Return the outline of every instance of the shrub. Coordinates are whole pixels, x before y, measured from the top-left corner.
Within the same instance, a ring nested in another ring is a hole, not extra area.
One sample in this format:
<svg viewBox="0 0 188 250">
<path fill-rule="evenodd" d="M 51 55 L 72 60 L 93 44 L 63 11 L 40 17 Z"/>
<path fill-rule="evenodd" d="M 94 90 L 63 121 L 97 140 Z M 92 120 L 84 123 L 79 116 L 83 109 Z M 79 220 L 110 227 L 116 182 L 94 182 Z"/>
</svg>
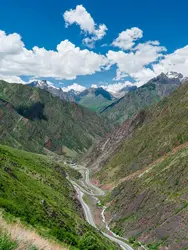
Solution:
<svg viewBox="0 0 188 250">
<path fill-rule="evenodd" d="M 82 250 L 104 250 L 107 248 L 101 243 L 103 242 L 99 242 L 93 235 L 87 234 L 85 235 L 84 235 L 80 241 L 79 245 L 79 249 Z"/>
</svg>

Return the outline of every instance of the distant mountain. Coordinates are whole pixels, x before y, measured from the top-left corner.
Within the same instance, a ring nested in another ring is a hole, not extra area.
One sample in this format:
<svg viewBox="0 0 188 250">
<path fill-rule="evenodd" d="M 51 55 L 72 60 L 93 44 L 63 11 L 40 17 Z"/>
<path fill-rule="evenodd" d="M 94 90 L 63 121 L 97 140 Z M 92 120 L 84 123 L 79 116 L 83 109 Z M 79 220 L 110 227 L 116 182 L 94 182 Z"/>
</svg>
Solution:
<svg viewBox="0 0 188 250">
<path fill-rule="evenodd" d="M 38 81 L 34 81 L 28 84 L 28 86 L 35 87 L 42 89 L 43 89 L 49 92 L 54 96 L 56 96 L 63 100 L 71 101 L 75 101 L 74 100 L 73 96 L 70 95 L 70 96 L 60 88 L 57 88 L 51 84 L 51 83 L 46 80 L 36 80 Z"/>
<path fill-rule="evenodd" d="M 89 88 L 81 92 L 75 91 L 74 89 L 68 90 L 70 91 L 65 92 L 60 88 L 58 88 L 54 87 L 51 83 L 45 80 L 40 80 L 29 83 L 28 85 L 34 87 L 47 90 L 49 92 L 53 95 L 59 97 L 60 99 L 78 103 L 83 106 L 88 108 L 93 111 L 99 112 L 114 101 L 117 99 L 111 94 L 107 91 L 101 87 L 97 88 Z"/>
<path fill-rule="evenodd" d="M 78 95 L 78 97 L 77 102 L 81 105 L 90 109 L 91 110 L 98 112 L 99 112 L 104 108 L 113 102 L 113 101 L 117 99 L 111 94 L 107 91 L 101 87 L 97 88 L 90 88 L 85 90 Z"/>
<path fill-rule="evenodd" d="M 145 243 L 151 249 L 185 249 L 188 245 L 187 231 L 188 215 L 188 138 L 188 82 L 183 84 L 171 94 L 150 108 L 140 111 L 110 133 L 93 147 L 88 153 L 84 161 L 94 171 L 93 180 L 100 185 L 108 190 L 108 192 L 105 200 L 109 217 L 111 217 L 110 226 L 113 231 L 123 237 L 130 237 L 130 241 L 135 242 L 135 246 L 140 241 Z M 156 92 L 156 86 L 162 80 L 163 85 L 168 86 L 169 78 L 163 74 L 152 81 Z M 166 95 L 168 88 L 164 88 L 158 92 Z M 173 83 L 181 84 L 180 82 L 173 79 Z"/>
<path fill-rule="evenodd" d="M 102 110 L 101 114 L 106 117 L 110 118 L 114 122 L 122 123 L 133 115 L 140 110 L 153 104 L 159 101 L 170 94 L 176 89 L 180 86 L 185 79 L 182 75 L 175 72 L 170 72 L 166 74 L 162 73 L 158 76 L 152 79 L 145 84 L 138 88 L 128 92 L 120 99 L 111 104 L 103 110 Z"/>
<path fill-rule="evenodd" d="M 134 91 L 137 89 L 137 86 L 132 85 L 128 85 L 124 87 L 118 91 L 115 95 L 115 96 L 120 98 L 124 96 L 126 93 Z"/>
<path fill-rule="evenodd" d="M 11 84 L 0 80 L 0 141 L 5 144 L 37 153 L 44 152 L 44 148 L 62 154 L 71 154 L 81 153 L 87 149 L 95 141 L 106 134 L 111 128 L 107 121 L 87 109 L 82 107 L 75 103 L 71 103 L 52 96 L 49 92 L 42 89 L 20 84 Z"/>
</svg>

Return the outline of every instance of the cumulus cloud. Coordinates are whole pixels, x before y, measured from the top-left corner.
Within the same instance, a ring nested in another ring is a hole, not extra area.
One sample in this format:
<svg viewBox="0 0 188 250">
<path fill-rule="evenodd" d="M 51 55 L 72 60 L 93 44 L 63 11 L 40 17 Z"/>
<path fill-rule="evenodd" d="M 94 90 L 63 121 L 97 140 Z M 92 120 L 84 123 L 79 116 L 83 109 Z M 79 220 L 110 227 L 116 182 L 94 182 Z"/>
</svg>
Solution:
<svg viewBox="0 0 188 250">
<path fill-rule="evenodd" d="M 65 26 L 67 27 L 70 25 L 75 24 L 79 25 L 82 32 L 86 35 L 90 35 L 90 37 L 87 37 L 83 39 L 83 43 L 88 46 L 88 47 L 93 48 L 95 43 L 97 40 L 101 40 L 106 34 L 107 29 L 108 30 L 105 24 L 103 24 L 97 25 L 94 20 L 84 7 L 81 5 L 77 5 L 75 9 L 71 9 L 65 12 L 63 16 L 65 21 Z"/>
<path fill-rule="evenodd" d="M 23 81 L 20 77 L 16 76 L 12 76 L 2 75 L 0 73 L 0 80 L 2 80 L 6 81 L 10 83 L 18 83 L 25 84 L 27 83 Z"/>
<path fill-rule="evenodd" d="M 73 83 L 73 84 L 66 87 L 64 87 L 61 89 L 65 92 L 67 92 L 71 90 L 76 90 L 74 91 L 81 92 L 85 90 L 87 88 L 83 86 L 76 83 Z"/>
<path fill-rule="evenodd" d="M 102 82 L 97 84 L 93 84 L 92 83 L 91 88 L 97 88 L 102 87 L 102 88 L 116 96 L 119 92 L 121 90 L 125 87 L 128 86 L 133 86 L 134 84 L 129 81 L 125 81 L 123 82 L 118 82 L 111 84 L 106 83 L 102 83 Z"/>
<path fill-rule="evenodd" d="M 120 79 L 127 75 L 126 74 L 134 78 L 137 76 L 136 80 L 141 81 L 138 76 L 138 72 L 144 72 L 148 70 L 146 70 L 148 65 L 150 65 L 165 56 L 162 54 L 166 51 L 166 47 L 160 46 L 160 43 L 157 41 L 149 41 L 145 43 L 140 43 L 130 51 L 129 52 L 119 51 L 111 51 L 113 50 L 108 51 L 107 56 L 108 59 L 110 63 L 110 65 L 116 64 L 118 68 L 116 76 L 115 80 L 116 79 Z"/>
<path fill-rule="evenodd" d="M 98 88 L 97 84 L 93 84 L 92 83 L 91 88 Z"/>
<path fill-rule="evenodd" d="M 174 52 L 170 54 L 165 55 L 157 62 L 152 64 L 150 68 L 144 68 L 137 72 L 131 74 L 131 75 L 137 82 L 137 86 L 141 86 L 152 78 L 155 77 L 163 72 L 164 73 L 166 73 L 172 71 L 180 73 L 184 75 L 184 76 L 188 76 L 188 45 L 183 48 L 179 49 Z"/>
<path fill-rule="evenodd" d="M 101 70 L 106 65 L 107 61 L 106 57 L 93 52 L 86 49 L 82 50 L 78 47 L 77 47 L 69 41 L 65 40 L 58 44 L 56 50 L 47 50 L 44 48 L 40 48 L 36 46 L 30 50 L 26 49 L 24 44 L 21 39 L 20 35 L 15 33 L 7 35 L 4 31 L 0 31 L 0 56 L 0 75 L 18 76 L 23 75 L 38 77 L 53 77 L 59 79 L 75 79 L 79 75 L 89 75 Z"/>
<path fill-rule="evenodd" d="M 148 65 L 153 62 L 154 62 L 164 54 L 161 53 L 167 50 L 162 46 L 156 45 L 155 44 L 154 46 L 152 42 L 145 42 L 147 43 L 138 44 L 133 51 L 127 53 L 123 51 L 115 51 L 109 50 L 107 54 L 107 58 L 108 58 L 111 64 L 115 64 L 117 65 L 120 72 L 125 73 L 130 75 L 139 71 L 140 70 L 142 70 L 144 66 Z"/>
<path fill-rule="evenodd" d="M 153 64 L 153 71 L 157 74 L 161 73 L 162 72 L 167 73 L 165 72 L 174 71 L 180 73 L 181 73 L 185 76 L 188 76 L 188 45 L 184 47 L 179 49 L 178 49 L 173 53 L 165 55 L 165 57 L 156 64 Z"/>
<path fill-rule="evenodd" d="M 125 50 L 131 49 L 135 44 L 135 41 L 143 37 L 143 31 L 140 29 L 136 27 L 132 27 L 134 28 L 128 29 L 120 33 L 119 35 L 112 43 L 113 46 Z"/>
<path fill-rule="evenodd" d="M 11 34 L 7 34 L 3 31 L 0 31 L 0 78 L 10 82 L 25 83 L 19 76 L 28 76 L 36 78 L 47 78 L 47 77 L 59 79 L 74 79 L 80 75 L 90 75 L 103 70 L 109 70 L 112 65 L 117 65 L 116 76 L 113 80 L 118 82 L 128 76 L 133 78 L 136 82 L 136 85 L 139 86 L 145 83 L 149 80 L 162 72 L 175 71 L 181 73 L 186 77 L 188 74 L 188 45 L 175 51 L 170 54 L 166 54 L 166 48 L 160 45 L 159 41 L 149 41 L 132 45 L 130 49 L 125 51 L 121 50 L 119 51 L 109 50 L 106 55 L 97 54 L 87 49 L 82 50 L 66 39 L 57 45 L 56 50 L 48 50 L 35 46 L 30 50 L 26 48 L 19 34 L 15 33 Z M 101 25 L 96 29 L 95 23 L 90 21 L 87 25 L 83 22 L 79 21 L 82 26 L 82 30 L 88 34 L 97 34 L 97 36 L 101 38 L 105 29 L 105 27 Z M 108 87 L 113 89 L 118 88 L 118 83 L 113 84 L 115 85 Z M 137 37 L 135 34 L 132 43 L 134 43 L 136 38 L 140 36 L 138 31 Z M 89 39 L 86 43 L 93 43 Z M 100 84 L 105 88 L 106 84 Z M 92 17 L 89 15 L 88 20 Z M 78 85 L 74 87 L 78 89 Z"/>
<path fill-rule="evenodd" d="M 118 82 L 113 84 L 103 85 L 100 86 L 109 92 L 115 95 L 116 94 L 122 89 L 127 86 L 133 85 L 131 82 L 127 81 L 123 82 Z"/>
<path fill-rule="evenodd" d="M 121 72 L 118 68 L 116 71 L 116 77 L 112 79 L 114 80 L 112 81 L 118 81 L 123 79 L 127 77 L 129 75 L 127 73 Z"/>
<path fill-rule="evenodd" d="M 148 68 L 143 68 L 143 69 L 135 73 L 131 74 L 131 75 L 134 79 L 136 82 L 136 86 L 138 87 L 146 83 L 151 79 L 157 76 L 157 75 L 152 69 Z"/>
<path fill-rule="evenodd" d="M 0 30 L 0 54 L 1 56 L 8 55 L 13 55 L 21 52 L 22 49 L 24 45 L 22 41 L 21 40 L 21 36 L 19 34 L 15 33 L 7 35 L 6 34 L 4 31 Z"/>
</svg>

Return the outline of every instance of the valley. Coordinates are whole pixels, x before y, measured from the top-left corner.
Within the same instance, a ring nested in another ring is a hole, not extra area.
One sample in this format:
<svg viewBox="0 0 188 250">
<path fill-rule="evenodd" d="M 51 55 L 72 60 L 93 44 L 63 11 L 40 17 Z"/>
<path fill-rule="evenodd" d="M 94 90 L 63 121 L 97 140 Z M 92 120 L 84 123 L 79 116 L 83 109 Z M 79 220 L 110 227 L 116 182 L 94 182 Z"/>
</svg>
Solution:
<svg viewBox="0 0 188 250">
<path fill-rule="evenodd" d="M 90 182 L 89 175 L 89 170 L 86 168 L 81 166 L 75 165 L 71 165 L 74 166 L 73 168 L 82 173 L 83 179 L 79 184 L 74 181 L 73 181 L 68 178 L 75 188 L 76 192 L 77 192 L 79 201 L 82 205 L 85 215 L 86 219 L 90 225 L 98 229 L 97 225 L 94 221 L 93 216 L 91 210 L 84 200 L 83 195 L 85 194 L 91 198 L 94 202 L 94 206 L 97 206 L 97 204 L 100 204 L 100 199 L 99 201 L 98 197 L 106 195 L 104 194 L 106 193 L 99 188 L 95 186 Z M 127 239 L 124 239 L 120 237 L 111 231 L 106 221 L 104 213 L 105 209 L 105 207 L 101 207 L 101 211 L 100 220 L 104 223 L 103 227 L 105 227 L 105 231 L 102 231 L 104 236 L 115 242 L 120 245 L 121 248 L 125 250 L 133 250 L 133 248 L 126 243 Z"/>
<path fill-rule="evenodd" d="M 62 0 L 47 1 L 43 0 L 21 1 L 8 0 L 0 2 L 0 229 L 0 250 L 188 250 L 188 42 L 187 15 L 188 1 L 142 1 L 138 0 L 130 1 L 118 0 L 114 1 Z"/>
<path fill-rule="evenodd" d="M 73 101 L 66 101 L 44 89 L 36 86 L 27 86 L 0 81 L 0 167 L 0 206 L 4 227 L 3 232 L 12 234 L 6 218 L 11 218 L 12 227 L 17 224 L 22 228 L 23 236 L 34 233 L 47 250 L 46 245 L 53 245 L 52 249 L 67 249 L 70 245 L 72 250 L 107 250 L 123 249 L 128 250 L 185 250 L 188 244 L 187 235 L 187 214 L 188 210 L 187 195 L 188 188 L 187 175 L 187 142 L 187 114 L 188 86 L 186 82 L 181 82 L 179 78 L 170 78 L 166 74 L 161 74 L 141 87 L 132 89 L 110 107 L 122 112 L 113 118 L 83 107 Z M 94 99 L 91 105 L 95 103 L 104 103 L 103 99 L 96 99 L 94 94 Z M 84 91 L 91 96 L 96 90 Z M 18 246 L 24 243 L 13 238 Z M 30 236 L 26 242 L 27 248 L 31 241 Z M 35 245 L 40 249 L 41 245 L 36 240 Z M 127 99 L 127 104 L 123 104 L 122 99 Z M 110 98 L 108 94 L 100 89 L 102 93 Z M 118 108 L 120 102 L 123 109 Z M 129 112 L 128 117 L 124 112 Z"/>
</svg>

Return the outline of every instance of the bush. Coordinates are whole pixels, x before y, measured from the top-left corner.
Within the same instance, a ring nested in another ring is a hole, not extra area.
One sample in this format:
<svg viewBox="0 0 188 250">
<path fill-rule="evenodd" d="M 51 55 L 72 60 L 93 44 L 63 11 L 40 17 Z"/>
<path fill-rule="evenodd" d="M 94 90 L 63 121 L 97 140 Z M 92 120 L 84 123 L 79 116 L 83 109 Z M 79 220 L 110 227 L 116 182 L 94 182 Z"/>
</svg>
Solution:
<svg viewBox="0 0 188 250">
<path fill-rule="evenodd" d="M 79 245 L 79 249 L 82 250 L 105 250 L 106 248 L 103 244 L 96 239 L 93 235 L 87 234 L 85 235 L 84 235 L 80 241 Z"/>
<path fill-rule="evenodd" d="M 63 229 L 54 228 L 51 230 L 51 234 L 55 237 L 62 242 L 64 242 L 68 244 L 70 244 L 74 246 L 77 246 L 78 245 L 78 241 L 77 239 L 72 233 L 68 232 L 67 232 Z"/>
</svg>

